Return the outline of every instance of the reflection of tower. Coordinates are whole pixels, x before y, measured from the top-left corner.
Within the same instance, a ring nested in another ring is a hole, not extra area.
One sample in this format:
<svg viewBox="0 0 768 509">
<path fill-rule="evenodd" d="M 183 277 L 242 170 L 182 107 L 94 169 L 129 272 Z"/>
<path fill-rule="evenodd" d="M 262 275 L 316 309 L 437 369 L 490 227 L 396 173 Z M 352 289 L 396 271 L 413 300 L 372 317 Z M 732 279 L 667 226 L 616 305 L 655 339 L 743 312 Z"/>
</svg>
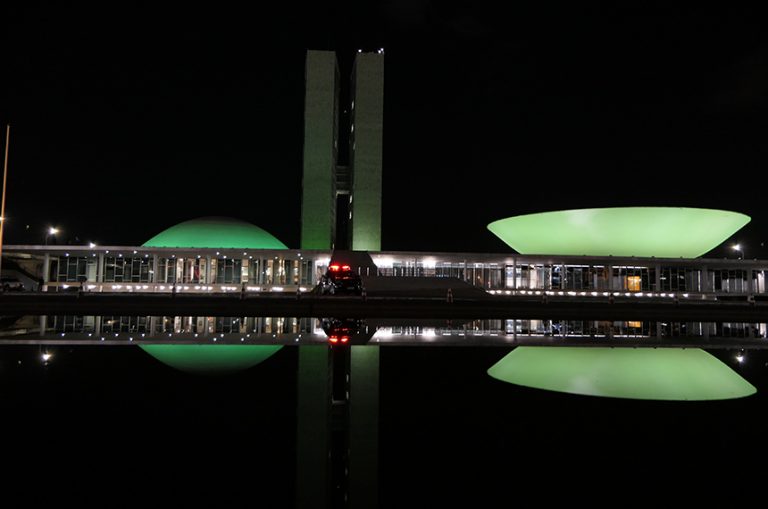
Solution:
<svg viewBox="0 0 768 509">
<path fill-rule="evenodd" d="M 383 53 L 356 53 L 351 79 L 350 104 L 343 107 L 350 111 L 350 126 L 340 126 L 339 108 L 340 100 L 338 63 L 334 52 L 308 50 L 305 69 L 305 115 L 303 161 L 301 249 L 331 249 L 335 247 L 377 251 L 381 249 L 381 220 L 383 101 Z M 349 131 L 349 161 L 347 166 L 339 165 L 339 127 Z M 344 206 L 339 208 L 337 218 L 337 200 Z"/>
<path fill-rule="evenodd" d="M 305 118 L 303 159 L 301 248 L 329 250 L 334 248 L 373 251 L 381 250 L 381 202 L 383 83 L 383 53 L 356 53 L 352 74 L 349 110 L 350 125 L 340 127 L 349 131 L 349 161 L 347 165 L 339 165 L 339 72 L 335 53 L 325 51 L 308 51 L 306 62 Z M 297 506 L 317 508 L 333 505 L 331 485 L 346 484 L 350 506 L 373 508 L 378 506 L 378 456 L 379 346 L 351 345 L 347 363 L 334 363 L 326 346 L 304 345 L 299 348 L 297 388 L 298 411 L 297 434 L 297 487 Z M 348 382 L 346 401 L 341 406 L 333 398 L 331 382 L 335 375 L 343 375 Z M 340 479 L 332 466 L 342 464 Z M 332 418 L 340 428 L 331 429 Z"/>
</svg>

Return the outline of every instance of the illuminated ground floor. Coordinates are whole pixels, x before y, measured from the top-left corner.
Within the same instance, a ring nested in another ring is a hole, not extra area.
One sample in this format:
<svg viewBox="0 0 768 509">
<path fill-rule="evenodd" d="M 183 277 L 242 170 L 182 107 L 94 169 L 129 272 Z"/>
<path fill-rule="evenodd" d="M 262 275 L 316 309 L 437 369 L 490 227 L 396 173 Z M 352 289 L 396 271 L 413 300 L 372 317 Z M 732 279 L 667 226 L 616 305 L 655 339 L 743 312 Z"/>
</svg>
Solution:
<svg viewBox="0 0 768 509">
<path fill-rule="evenodd" d="M 13 275 L 22 280 L 27 290 L 62 291 L 76 289 L 99 292 L 141 291 L 146 292 L 250 292 L 309 291 L 315 286 L 330 263 L 332 252 L 280 249 L 187 249 L 138 247 L 36 246 L 7 246 L 4 252 L 4 275 Z M 363 276 L 455 278 L 492 293 L 547 292 L 575 292 L 582 295 L 610 292 L 668 294 L 713 294 L 759 295 L 768 293 L 765 282 L 768 261 L 725 259 L 681 259 L 522 255 L 471 253 L 370 252 L 369 262 L 352 267 Z"/>
</svg>

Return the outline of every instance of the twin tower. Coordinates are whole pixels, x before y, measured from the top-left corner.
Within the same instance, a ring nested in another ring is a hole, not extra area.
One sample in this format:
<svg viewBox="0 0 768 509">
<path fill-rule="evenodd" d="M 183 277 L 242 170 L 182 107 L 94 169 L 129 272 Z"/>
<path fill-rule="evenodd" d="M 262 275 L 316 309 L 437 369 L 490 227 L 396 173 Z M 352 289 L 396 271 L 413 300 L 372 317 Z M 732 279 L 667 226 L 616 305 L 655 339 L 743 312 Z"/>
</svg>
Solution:
<svg viewBox="0 0 768 509">
<path fill-rule="evenodd" d="M 358 52 L 355 57 L 348 92 L 341 87 L 338 62 L 334 52 L 309 50 L 306 57 L 301 234 L 301 249 L 329 250 L 334 248 L 373 251 L 381 251 L 381 218 L 384 52 Z M 348 150 L 340 150 L 341 145 L 348 141 Z M 342 104 L 341 98 L 347 95 L 350 99 Z"/>
</svg>

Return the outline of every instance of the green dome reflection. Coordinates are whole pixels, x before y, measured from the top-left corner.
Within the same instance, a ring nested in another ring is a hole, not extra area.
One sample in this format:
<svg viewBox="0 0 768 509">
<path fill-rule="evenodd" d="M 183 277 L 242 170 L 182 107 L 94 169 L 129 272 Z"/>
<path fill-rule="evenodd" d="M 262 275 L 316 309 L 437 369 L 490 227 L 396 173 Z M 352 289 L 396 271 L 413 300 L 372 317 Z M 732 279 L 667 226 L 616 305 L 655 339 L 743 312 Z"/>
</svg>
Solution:
<svg viewBox="0 0 768 509">
<path fill-rule="evenodd" d="M 177 345 L 159 344 L 157 345 L 139 345 L 142 349 L 166 365 L 187 373 L 213 375 L 230 373 L 250 368 L 262 362 L 273 355 L 283 347 L 279 345 Z"/>
<path fill-rule="evenodd" d="M 531 347 L 517 347 L 488 370 L 489 375 L 501 381 L 534 388 L 574 394 L 634 399 L 687 401 L 731 399 L 748 396 L 756 392 L 756 388 L 722 362 L 701 349 L 653 348 Z"/>
<path fill-rule="evenodd" d="M 506 218 L 490 223 L 487 228 L 520 254 L 584 255 L 597 256 L 679 257 L 690 258 L 698 257 L 716 247 L 749 222 L 750 217 L 740 213 L 720 210 L 676 207 L 621 207 L 613 208 L 567 210 L 524 215 Z"/>
<path fill-rule="evenodd" d="M 199 218 L 183 222 L 169 228 L 158 234 L 142 245 L 150 247 L 215 248 L 288 249 L 286 245 L 264 230 L 250 223 L 233 218 L 212 216 Z M 166 365 L 188 373 L 213 375 L 229 373 L 247 369 L 261 363 L 283 347 L 279 345 L 139 345 L 142 349 Z"/>
</svg>

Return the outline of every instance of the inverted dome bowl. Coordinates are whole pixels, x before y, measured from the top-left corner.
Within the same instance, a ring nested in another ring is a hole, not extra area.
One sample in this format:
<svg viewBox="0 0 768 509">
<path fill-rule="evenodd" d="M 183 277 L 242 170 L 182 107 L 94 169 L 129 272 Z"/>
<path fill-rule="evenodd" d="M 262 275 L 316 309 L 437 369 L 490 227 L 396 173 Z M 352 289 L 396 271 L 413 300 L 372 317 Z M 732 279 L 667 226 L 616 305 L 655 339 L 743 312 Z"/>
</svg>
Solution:
<svg viewBox="0 0 768 509">
<path fill-rule="evenodd" d="M 142 344 L 141 348 L 161 362 L 178 370 L 192 374 L 216 375 L 235 372 L 247 369 L 261 363 L 281 349 L 282 345 L 220 345 L 172 344 Z"/>
<path fill-rule="evenodd" d="M 581 209 L 549 212 L 510 217 L 490 223 L 487 228 L 520 254 L 532 254 L 640 256 L 695 258 L 713 249 L 749 222 L 751 217 L 735 212 L 709 209 L 666 207 L 622 207 L 616 208 Z"/>
<path fill-rule="evenodd" d="M 645 348 L 558 347 L 517 347 L 488 370 L 489 375 L 501 381 L 534 388 L 574 394 L 633 399 L 691 401 L 730 399 L 748 396 L 756 392 L 756 388 L 718 359 L 700 349 L 661 348 L 657 349 Z"/>
</svg>

